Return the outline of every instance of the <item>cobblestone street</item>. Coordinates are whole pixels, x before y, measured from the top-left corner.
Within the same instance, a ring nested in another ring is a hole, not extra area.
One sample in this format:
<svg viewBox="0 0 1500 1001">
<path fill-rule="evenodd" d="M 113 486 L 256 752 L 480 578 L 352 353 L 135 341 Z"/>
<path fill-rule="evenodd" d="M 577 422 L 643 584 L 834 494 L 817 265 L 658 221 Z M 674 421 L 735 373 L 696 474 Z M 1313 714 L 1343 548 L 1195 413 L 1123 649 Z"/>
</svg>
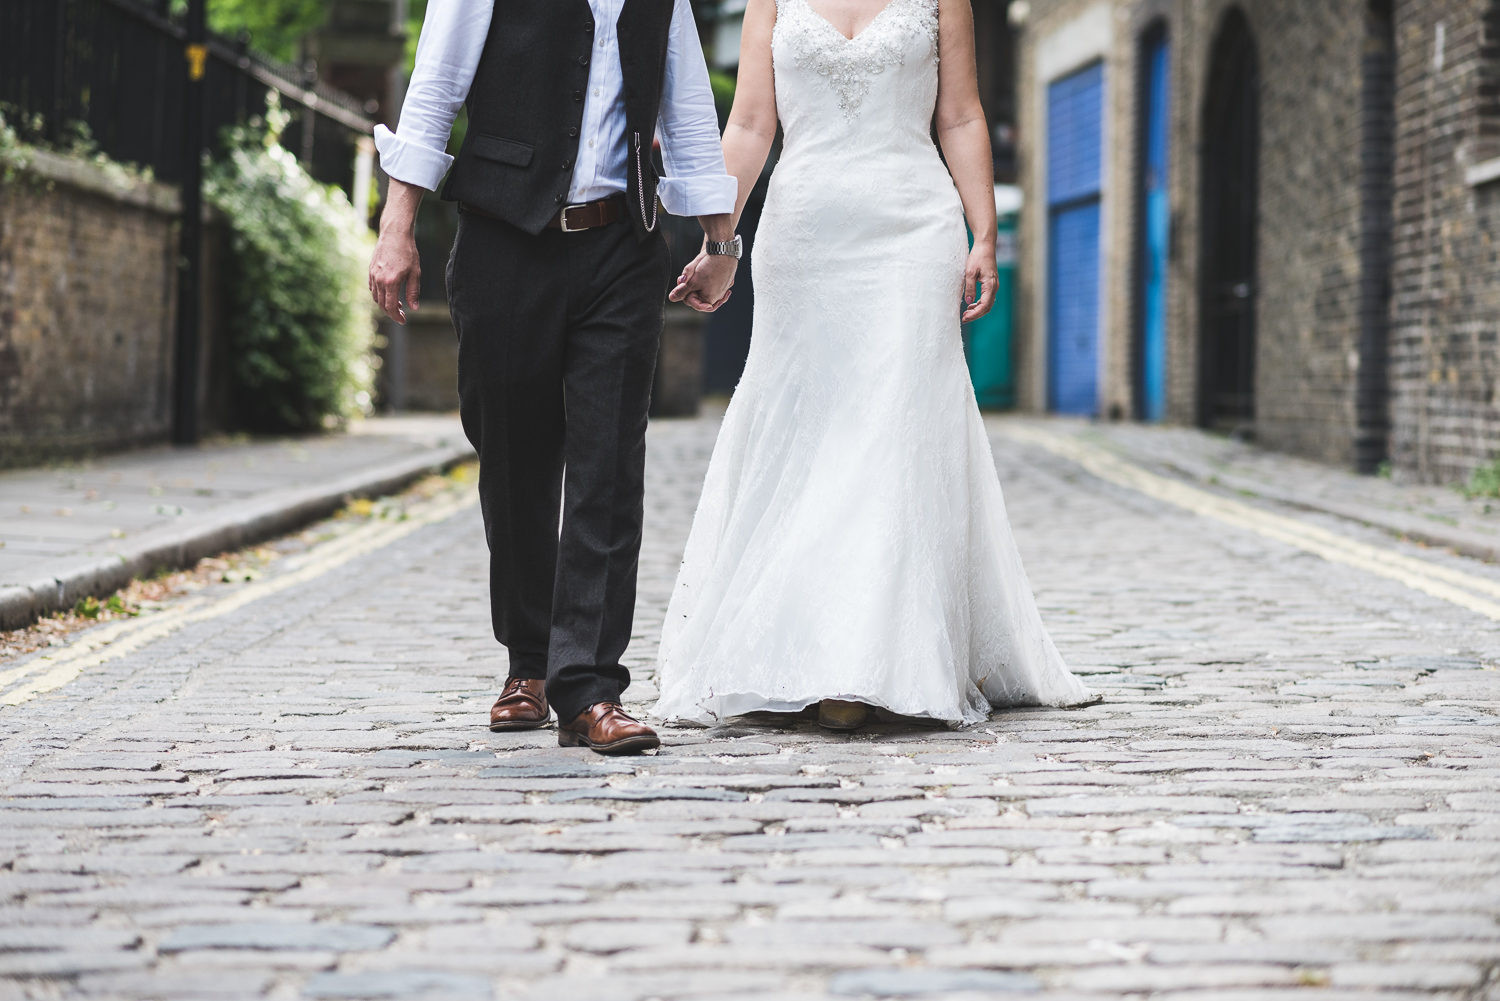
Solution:
<svg viewBox="0 0 1500 1001">
<path fill-rule="evenodd" d="M 1001 710 L 979 727 L 951 731 L 888 720 L 850 737 L 829 735 L 808 720 L 754 717 L 709 730 L 668 727 L 657 755 L 615 760 L 557 747 L 553 730 L 495 736 L 482 726 L 505 661 L 489 634 L 484 535 L 468 492 L 320 545 L 249 583 L 216 584 L 144 617 L 76 634 L 76 646 L 0 666 L 0 999 L 432 998 L 615 1001 L 861 997 L 980 998 L 1037 990 L 1054 999 L 1145 995 L 1221 1001 L 1430 997 L 1500 1001 L 1500 622 L 1500 567 L 1407 543 L 1351 522 L 1203 488 L 1201 502 L 1076 457 L 1084 425 L 992 419 L 990 424 L 1012 522 L 1047 623 L 1067 660 L 1105 700 L 1084 710 Z M 657 635 L 717 422 L 659 421 L 650 431 L 646 538 L 628 703 L 649 715 Z M 1344 540 L 1298 535 L 1291 521 Z"/>
</svg>

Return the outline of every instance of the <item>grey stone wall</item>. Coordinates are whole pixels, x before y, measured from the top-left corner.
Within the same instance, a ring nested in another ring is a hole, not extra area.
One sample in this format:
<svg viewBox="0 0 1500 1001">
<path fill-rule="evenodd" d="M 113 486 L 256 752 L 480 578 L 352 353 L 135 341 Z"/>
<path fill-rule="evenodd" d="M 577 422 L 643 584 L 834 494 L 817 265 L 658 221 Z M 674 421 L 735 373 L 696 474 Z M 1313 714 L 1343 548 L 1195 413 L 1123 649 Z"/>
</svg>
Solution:
<svg viewBox="0 0 1500 1001">
<path fill-rule="evenodd" d="M 1366 0 L 1283 1 L 1246 4 L 1259 49 L 1261 69 L 1260 221 L 1258 254 L 1256 440 L 1271 447 L 1345 465 L 1354 464 L 1356 372 L 1358 368 L 1361 105 Z M 1195 69 L 1205 76 L 1216 20 L 1198 24 Z"/>
<path fill-rule="evenodd" d="M 1500 331 L 1500 264 L 1495 245 L 1500 225 L 1500 182 L 1470 183 L 1467 175 L 1500 154 L 1497 76 L 1500 72 L 1500 16 L 1492 0 L 1404 0 L 1397 4 L 1396 26 L 1398 47 L 1395 230 L 1391 356 L 1392 459 L 1398 474 L 1430 483 L 1461 479 L 1500 452 L 1500 408 L 1495 397 L 1500 375 L 1497 335 Z"/>
</svg>

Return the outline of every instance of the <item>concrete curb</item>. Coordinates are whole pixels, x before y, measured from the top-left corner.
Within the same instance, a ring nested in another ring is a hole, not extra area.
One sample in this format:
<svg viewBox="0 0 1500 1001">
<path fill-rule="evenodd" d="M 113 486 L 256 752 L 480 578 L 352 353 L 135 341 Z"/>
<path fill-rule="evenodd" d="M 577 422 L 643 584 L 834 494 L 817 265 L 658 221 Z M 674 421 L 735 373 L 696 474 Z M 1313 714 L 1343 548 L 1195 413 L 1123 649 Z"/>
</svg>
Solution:
<svg viewBox="0 0 1500 1001">
<path fill-rule="evenodd" d="M 1460 555 L 1488 562 L 1500 562 L 1500 538 L 1454 526 L 1441 525 L 1424 518 L 1369 505 L 1333 500 L 1236 476 L 1181 460 L 1173 460 L 1169 467 L 1209 489 L 1218 488 L 1304 510 L 1328 514 L 1367 526 L 1410 541 L 1438 548 L 1449 549 Z M 1136 456 L 1134 461 L 1141 462 L 1143 457 Z"/>
<path fill-rule="evenodd" d="M 0 629 L 18 629 L 49 613 L 72 607 L 81 597 L 105 595 L 164 566 L 179 570 L 206 556 L 240 548 L 290 531 L 334 512 L 353 495 L 376 496 L 395 492 L 422 476 L 474 457 L 473 449 L 465 445 L 435 447 L 321 484 L 277 490 L 212 512 L 191 524 L 172 526 L 141 535 L 117 552 L 70 557 L 48 576 L 23 583 L 0 585 Z"/>
<path fill-rule="evenodd" d="M 1328 514 L 1366 525 L 1403 539 L 1436 548 L 1449 549 L 1459 555 L 1491 563 L 1500 561 L 1500 539 L 1454 526 L 1433 525 L 1430 520 L 1375 508 L 1289 494 L 1284 498 L 1275 498 L 1285 503 Z"/>
</svg>

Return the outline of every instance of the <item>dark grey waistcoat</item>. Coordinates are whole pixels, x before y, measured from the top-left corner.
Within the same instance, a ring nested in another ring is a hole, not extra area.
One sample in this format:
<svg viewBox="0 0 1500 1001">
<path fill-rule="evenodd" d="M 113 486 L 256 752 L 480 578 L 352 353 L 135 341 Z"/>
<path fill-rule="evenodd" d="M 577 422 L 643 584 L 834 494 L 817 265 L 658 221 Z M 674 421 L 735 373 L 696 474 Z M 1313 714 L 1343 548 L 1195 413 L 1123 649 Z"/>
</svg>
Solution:
<svg viewBox="0 0 1500 1001">
<path fill-rule="evenodd" d="M 577 157 L 589 69 L 594 53 L 594 18 L 587 0 L 495 0 L 490 30 L 466 104 L 469 120 L 466 136 L 441 195 L 446 199 L 470 203 L 528 232 L 538 234 L 565 203 Z M 626 0 L 617 24 L 627 127 L 627 214 L 641 240 L 655 228 L 657 177 L 650 158 L 663 87 L 673 0 Z"/>
</svg>

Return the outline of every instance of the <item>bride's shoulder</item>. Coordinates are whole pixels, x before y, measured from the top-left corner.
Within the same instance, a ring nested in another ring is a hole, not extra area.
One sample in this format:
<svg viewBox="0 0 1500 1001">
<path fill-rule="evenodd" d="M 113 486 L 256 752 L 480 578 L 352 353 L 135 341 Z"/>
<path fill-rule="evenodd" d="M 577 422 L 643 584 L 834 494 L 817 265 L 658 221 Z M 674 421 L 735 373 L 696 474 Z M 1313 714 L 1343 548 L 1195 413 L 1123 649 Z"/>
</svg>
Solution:
<svg viewBox="0 0 1500 1001">
<path fill-rule="evenodd" d="M 909 18 L 914 20 L 932 37 L 933 41 L 937 42 L 942 7 L 954 0 L 892 0 L 891 7 L 901 7 Z M 970 0 L 957 0 L 966 3 Z"/>
<path fill-rule="evenodd" d="M 941 8 L 953 0 L 892 0 L 892 7 L 904 8 L 906 13 L 931 24 L 935 28 L 940 16 Z M 959 0 L 959 2 L 968 2 L 968 0 Z"/>
</svg>

